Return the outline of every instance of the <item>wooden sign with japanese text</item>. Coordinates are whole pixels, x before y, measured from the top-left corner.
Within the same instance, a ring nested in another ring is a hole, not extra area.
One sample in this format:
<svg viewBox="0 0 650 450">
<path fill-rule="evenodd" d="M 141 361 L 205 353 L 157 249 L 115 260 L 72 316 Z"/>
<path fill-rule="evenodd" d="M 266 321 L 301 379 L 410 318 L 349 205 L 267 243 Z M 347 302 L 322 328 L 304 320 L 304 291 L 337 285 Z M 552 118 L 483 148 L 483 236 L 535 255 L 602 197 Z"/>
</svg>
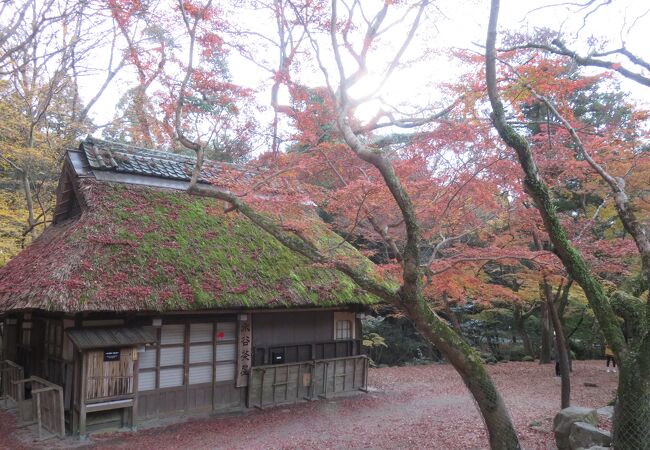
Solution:
<svg viewBox="0 0 650 450">
<path fill-rule="evenodd" d="M 252 339 L 251 318 L 251 314 L 240 314 L 238 318 L 238 348 L 237 371 L 237 378 L 236 387 L 243 387 L 248 386 L 248 377 L 252 364 Z"/>
</svg>

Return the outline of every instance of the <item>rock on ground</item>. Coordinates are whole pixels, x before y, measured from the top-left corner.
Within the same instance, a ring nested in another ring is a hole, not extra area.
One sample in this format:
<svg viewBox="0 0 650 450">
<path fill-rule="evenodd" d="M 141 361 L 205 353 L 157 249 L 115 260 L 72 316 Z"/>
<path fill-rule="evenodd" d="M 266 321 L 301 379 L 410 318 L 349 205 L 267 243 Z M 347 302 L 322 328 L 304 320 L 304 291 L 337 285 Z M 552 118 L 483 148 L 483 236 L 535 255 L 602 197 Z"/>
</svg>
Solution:
<svg viewBox="0 0 650 450">
<path fill-rule="evenodd" d="M 556 442 L 559 450 L 568 450 L 572 448 L 570 444 L 569 437 L 572 425 L 576 422 L 584 422 L 595 426 L 598 422 L 598 415 L 596 409 L 572 406 L 562 410 L 555 416 L 553 424 L 553 431 L 555 432 Z"/>
<path fill-rule="evenodd" d="M 569 439 L 570 445 L 572 450 L 576 450 L 580 448 L 586 448 L 594 446 L 609 446 L 612 440 L 609 432 L 600 429 L 588 423 L 582 422 L 576 422 L 572 424 Z"/>
<path fill-rule="evenodd" d="M 611 420 L 613 418 L 614 412 L 614 407 L 612 406 L 608 406 L 597 409 L 597 412 L 599 415 Z"/>
</svg>

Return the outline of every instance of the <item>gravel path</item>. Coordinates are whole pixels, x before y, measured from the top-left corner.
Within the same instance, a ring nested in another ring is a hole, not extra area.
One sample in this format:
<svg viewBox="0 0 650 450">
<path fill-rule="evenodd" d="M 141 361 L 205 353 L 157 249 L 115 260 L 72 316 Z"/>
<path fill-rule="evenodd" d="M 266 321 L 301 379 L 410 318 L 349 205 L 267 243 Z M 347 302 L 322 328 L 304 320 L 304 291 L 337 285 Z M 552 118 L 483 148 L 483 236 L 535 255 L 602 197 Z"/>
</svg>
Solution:
<svg viewBox="0 0 650 450">
<path fill-rule="evenodd" d="M 187 422 L 142 430 L 136 433 L 112 433 L 92 437 L 87 445 L 101 449 L 117 448 L 128 449 L 304 449 L 308 448 L 329 449 L 349 448 L 358 449 L 487 449 L 486 435 L 480 417 L 471 397 L 452 367 L 445 365 L 372 369 L 369 377 L 370 393 L 352 397 L 312 402 L 260 411 L 237 417 L 192 419 Z M 551 427 L 552 418 L 559 407 L 560 380 L 553 376 L 554 368 L 550 365 L 541 366 L 536 363 L 501 363 L 488 368 L 505 400 L 525 449 L 554 449 Z M 603 361 L 579 361 L 574 363 L 572 382 L 572 403 L 580 406 L 601 407 L 611 400 L 616 386 L 616 374 L 605 373 Z M 14 436 L 15 422 L 10 414 L 0 411 L 0 448 L 46 448 L 56 444 L 53 440 L 35 447 Z M 66 447 L 73 442 L 69 441 L 58 444 Z"/>
</svg>

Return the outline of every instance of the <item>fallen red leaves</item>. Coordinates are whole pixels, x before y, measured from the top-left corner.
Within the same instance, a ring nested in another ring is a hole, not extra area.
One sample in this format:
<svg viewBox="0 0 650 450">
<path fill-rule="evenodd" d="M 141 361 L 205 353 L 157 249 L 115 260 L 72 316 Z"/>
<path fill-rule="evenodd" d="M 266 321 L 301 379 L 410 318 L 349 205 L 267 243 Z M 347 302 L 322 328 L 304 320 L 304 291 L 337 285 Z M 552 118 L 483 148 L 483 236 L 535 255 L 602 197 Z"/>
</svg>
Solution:
<svg viewBox="0 0 650 450">
<path fill-rule="evenodd" d="M 348 398 L 313 402 L 261 411 L 253 411 L 244 416 L 220 418 L 202 418 L 163 427 L 144 429 L 136 433 L 114 433 L 91 437 L 91 443 L 95 448 L 162 449 L 301 449 L 305 448 L 440 449 L 487 449 L 486 434 L 473 401 L 453 368 L 447 365 L 372 369 L 370 374 L 371 393 Z M 509 363 L 490 366 L 489 370 L 505 400 L 525 449 L 553 449 L 552 419 L 559 406 L 559 382 L 551 365 L 540 366 L 536 363 Z M 574 362 L 572 399 L 574 404 L 592 407 L 604 406 L 611 398 L 616 385 L 616 375 L 606 373 L 600 361 Z M 0 443 L 0 447 L 15 448 L 19 445 L 10 435 L 4 417 L 7 413 L 0 413 L 0 430 L 10 441 Z M 597 387 L 584 387 L 584 382 L 594 383 Z M 47 448 L 52 447 L 53 441 L 47 441 Z"/>
</svg>

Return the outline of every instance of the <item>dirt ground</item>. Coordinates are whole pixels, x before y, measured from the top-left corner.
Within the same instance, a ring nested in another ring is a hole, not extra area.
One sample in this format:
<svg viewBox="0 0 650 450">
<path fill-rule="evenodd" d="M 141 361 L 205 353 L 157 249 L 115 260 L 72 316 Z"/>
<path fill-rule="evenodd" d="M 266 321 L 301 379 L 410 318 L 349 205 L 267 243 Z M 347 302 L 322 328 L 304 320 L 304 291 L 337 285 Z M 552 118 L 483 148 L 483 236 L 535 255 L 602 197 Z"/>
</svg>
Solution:
<svg viewBox="0 0 650 450">
<path fill-rule="evenodd" d="M 329 449 L 483 449 L 488 447 L 485 432 L 479 415 L 471 397 L 452 367 L 447 365 L 372 369 L 369 376 L 370 393 L 357 396 L 311 402 L 261 411 L 255 410 L 243 416 L 195 418 L 183 423 L 145 429 L 135 432 L 121 432 L 92 436 L 84 446 L 100 449 L 304 449 L 308 448 Z M 541 366 L 536 363 L 501 363 L 488 368 L 505 400 L 525 449 L 554 449 L 551 427 L 552 418 L 559 407 L 560 380 L 554 377 L 552 365 Z M 605 372 L 603 361 L 579 361 L 574 363 L 572 379 L 572 403 L 580 406 L 603 407 L 612 399 L 616 384 L 616 374 Z M 0 449 L 67 447 L 74 442 L 52 440 L 36 445 L 15 431 L 15 420 L 10 413 L 0 411 Z"/>
</svg>

